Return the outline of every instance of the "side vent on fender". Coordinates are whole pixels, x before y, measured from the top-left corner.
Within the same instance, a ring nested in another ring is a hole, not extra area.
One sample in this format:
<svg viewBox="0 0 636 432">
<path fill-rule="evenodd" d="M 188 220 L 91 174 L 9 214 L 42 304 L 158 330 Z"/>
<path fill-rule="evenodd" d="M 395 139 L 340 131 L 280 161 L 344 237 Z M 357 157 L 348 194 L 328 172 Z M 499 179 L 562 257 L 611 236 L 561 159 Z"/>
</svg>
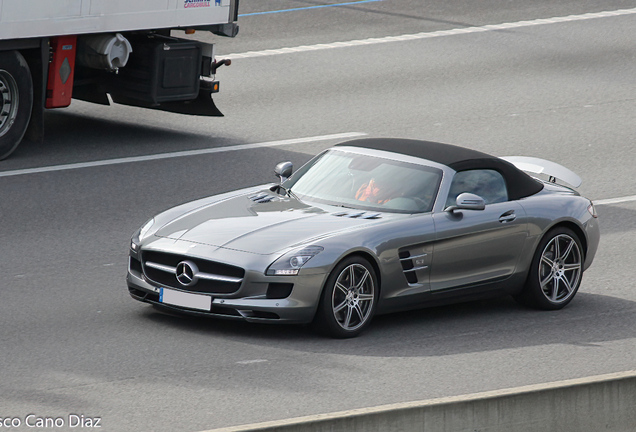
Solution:
<svg viewBox="0 0 636 432">
<path fill-rule="evenodd" d="M 418 272 L 422 270 L 427 270 L 429 258 L 427 253 L 419 252 L 415 255 L 412 254 L 410 250 L 403 249 L 399 251 L 399 258 L 402 269 L 409 284 L 416 284 L 421 281 L 418 277 Z"/>
</svg>

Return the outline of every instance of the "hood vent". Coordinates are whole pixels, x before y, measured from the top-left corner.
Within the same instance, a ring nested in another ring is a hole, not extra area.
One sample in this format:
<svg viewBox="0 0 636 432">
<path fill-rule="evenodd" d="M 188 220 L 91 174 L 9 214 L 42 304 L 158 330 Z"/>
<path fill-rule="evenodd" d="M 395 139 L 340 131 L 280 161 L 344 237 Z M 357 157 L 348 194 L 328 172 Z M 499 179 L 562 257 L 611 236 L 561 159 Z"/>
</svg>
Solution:
<svg viewBox="0 0 636 432">
<path fill-rule="evenodd" d="M 263 193 L 259 194 L 248 197 L 251 201 L 258 203 L 267 203 L 277 199 L 277 197 L 271 195 L 266 193 Z"/>
<path fill-rule="evenodd" d="M 358 212 L 354 212 L 344 211 L 342 212 L 334 213 L 333 216 L 342 217 L 352 218 L 369 219 L 377 219 L 381 218 L 381 214 L 379 213 Z"/>
</svg>

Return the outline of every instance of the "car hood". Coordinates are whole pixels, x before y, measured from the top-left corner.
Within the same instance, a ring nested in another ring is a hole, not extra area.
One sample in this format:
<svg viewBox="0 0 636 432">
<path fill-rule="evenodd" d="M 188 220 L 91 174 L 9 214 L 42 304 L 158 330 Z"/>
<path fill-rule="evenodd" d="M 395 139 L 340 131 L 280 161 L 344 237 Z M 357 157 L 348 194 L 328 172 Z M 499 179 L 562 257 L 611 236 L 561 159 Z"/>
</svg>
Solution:
<svg viewBox="0 0 636 432">
<path fill-rule="evenodd" d="M 320 207 L 304 203 L 294 198 L 282 197 L 267 191 L 254 194 L 241 195 L 210 204 L 183 214 L 164 225 L 156 232 L 155 236 L 260 254 L 268 254 L 337 233 L 379 223 L 382 219 L 376 215 L 376 219 L 363 219 L 375 214 L 370 211 L 358 217 L 351 217 L 363 212 L 351 209 L 340 209 L 329 206 Z M 267 197 L 256 200 L 262 194 Z"/>
</svg>

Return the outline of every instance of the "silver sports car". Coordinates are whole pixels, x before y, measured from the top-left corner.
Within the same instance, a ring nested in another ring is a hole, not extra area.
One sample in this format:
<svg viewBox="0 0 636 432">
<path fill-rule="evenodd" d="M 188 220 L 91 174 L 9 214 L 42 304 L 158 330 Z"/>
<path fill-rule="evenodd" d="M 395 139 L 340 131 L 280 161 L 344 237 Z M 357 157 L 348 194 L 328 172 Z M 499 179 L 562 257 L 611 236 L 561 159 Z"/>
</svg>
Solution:
<svg viewBox="0 0 636 432">
<path fill-rule="evenodd" d="M 200 199 L 168 210 L 149 220 L 132 236 L 127 281 L 132 298 L 168 309 L 200 315 L 274 323 L 311 323 L 316 329 L 334 337 L 354 337 L 365 329 L 374 315 L 444 303 L 501 295 L 511 295 L 522 304 L 541 309 L 560 309 L 571 301 L 580 285 L 583 272 L 591 265 L 599 243 L 599 225 L 593 203 L 562 182 L 577 188 L 582 181 L 575 173 L 553 162 L 527 157 L 498 157 L 452 145 L 404 139 L 360 139 L 339 144 L 317 155 L 292 175 L 291 162 L 280 163 L 275 169 L 281 184 L 268 184 Z"/>
</svg>

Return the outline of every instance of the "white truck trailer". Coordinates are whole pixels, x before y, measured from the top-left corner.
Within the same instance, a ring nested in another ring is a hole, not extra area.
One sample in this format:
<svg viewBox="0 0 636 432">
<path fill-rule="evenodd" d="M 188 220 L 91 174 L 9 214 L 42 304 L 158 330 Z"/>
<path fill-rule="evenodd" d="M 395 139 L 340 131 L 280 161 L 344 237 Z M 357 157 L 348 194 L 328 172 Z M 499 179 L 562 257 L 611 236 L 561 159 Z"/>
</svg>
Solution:
<svg viewBox="0 0 636 432">
<path fill-rule="evenodd" d="M 223 116 L 212 101 L 212 93 L 218 92 L 219 84 L 215 79 L 216 69 L 229 61 L 215 61 L 214 45 L 190 39 L 171 37 L 171 30 L 208 31 L 221 36 L 234 37 L 238 31 L 238 0 L 0 0 L 0 160 L 10 155 L 24 138 L 35 141 L 43 140 L 43 110 L 69 106 L 73 98 L 100 104 L 116 103 L 193 115 Z"/>
</svg>

